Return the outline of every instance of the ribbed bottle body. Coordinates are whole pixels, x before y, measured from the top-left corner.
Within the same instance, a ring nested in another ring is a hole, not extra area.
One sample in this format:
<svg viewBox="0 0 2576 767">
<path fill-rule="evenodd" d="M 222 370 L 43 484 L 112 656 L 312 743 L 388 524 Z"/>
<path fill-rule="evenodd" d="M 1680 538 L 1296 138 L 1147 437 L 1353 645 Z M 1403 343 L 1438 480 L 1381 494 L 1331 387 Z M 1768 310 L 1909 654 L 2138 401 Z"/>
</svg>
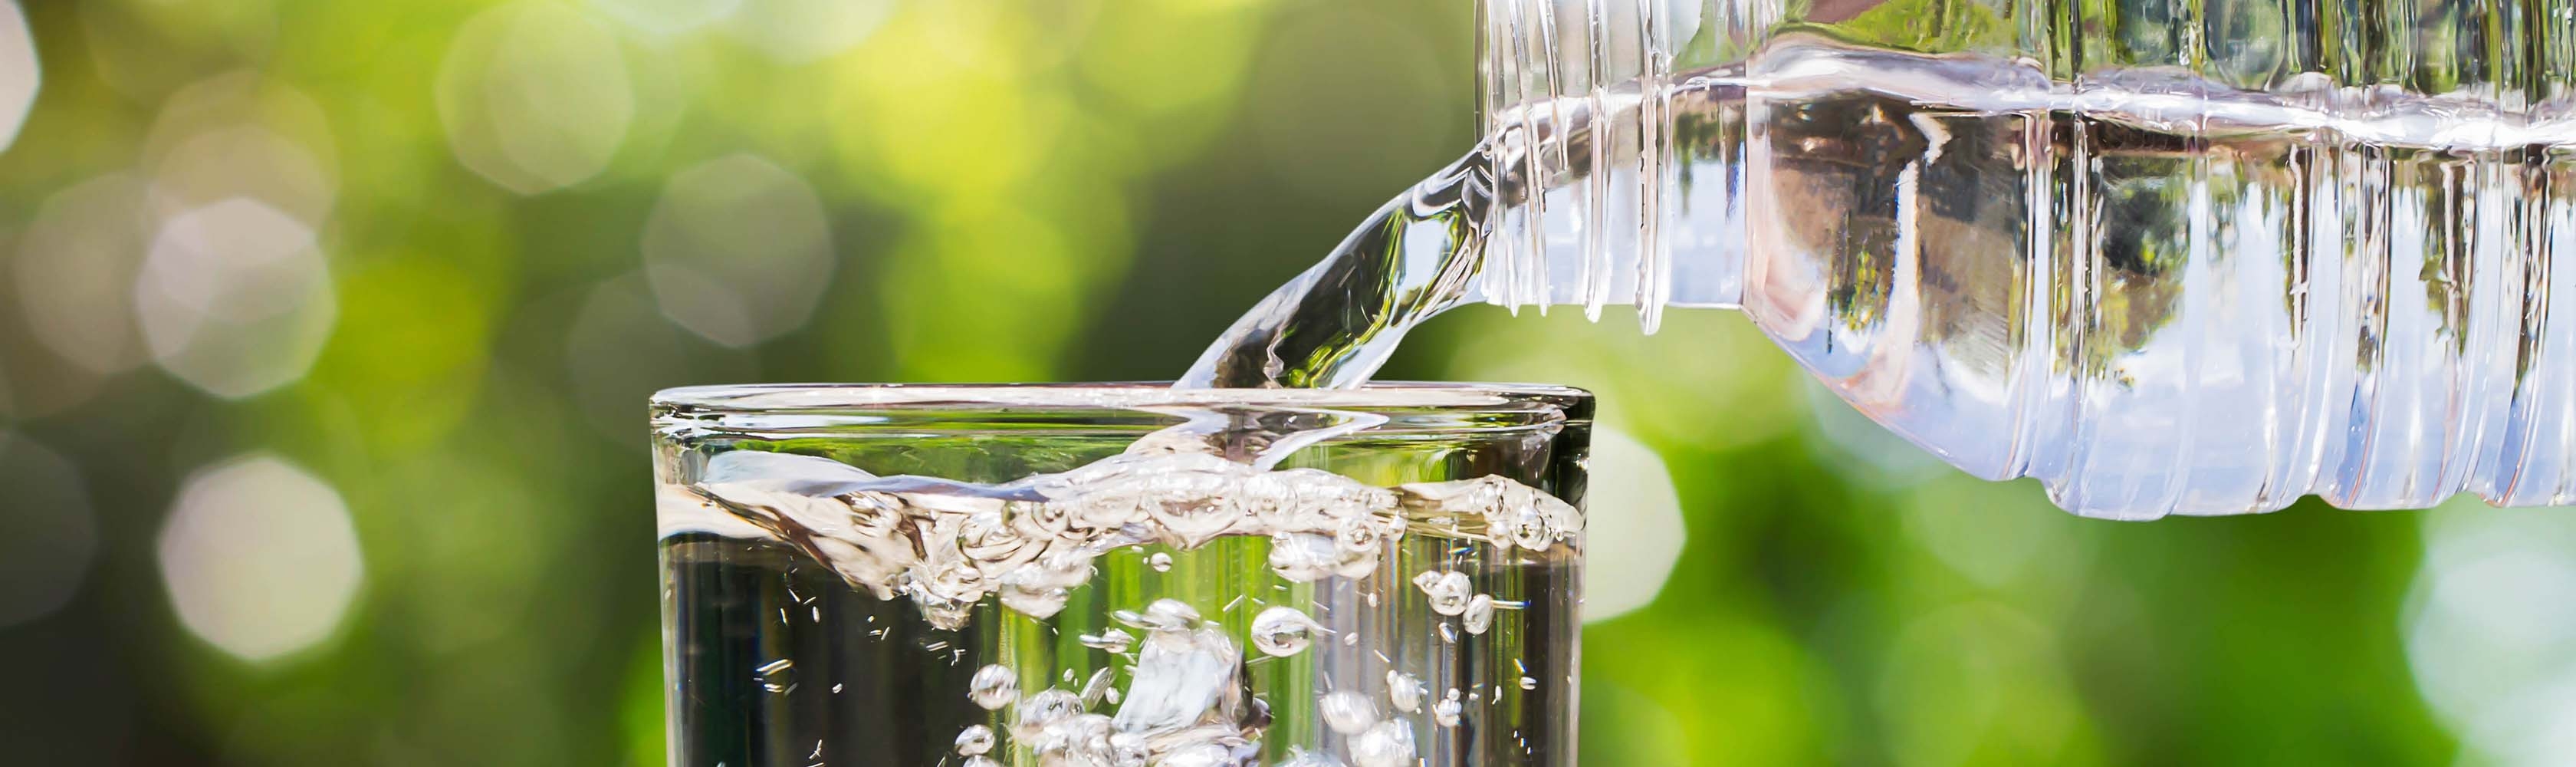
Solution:
<svg viewBox="0 0 2576 767">
<path fill-rule="evenodd" d="M 2081 513 L 2130 518 L 2272 510 L 2311 492 L 2347 508 L 2419 508 L 2465 490 L 2509 506 L 2576 499 L 2576 308 L 2556 262 L 2576 241 L 2576 0 L 2428 4 L 2291 2 L 1811 4 L 1798 11 L 1774 2 L 1593 3 L 1489 2 L 1480 26 L 1497 201 L 1475 294 L 1505 304 L 1639 304 L 1649 321 L 1666 306 L 1736 306 L 1853 406 L 1969 472 L 1989 478 L 2040 477 L 2060 504 Z"/>
</svg>

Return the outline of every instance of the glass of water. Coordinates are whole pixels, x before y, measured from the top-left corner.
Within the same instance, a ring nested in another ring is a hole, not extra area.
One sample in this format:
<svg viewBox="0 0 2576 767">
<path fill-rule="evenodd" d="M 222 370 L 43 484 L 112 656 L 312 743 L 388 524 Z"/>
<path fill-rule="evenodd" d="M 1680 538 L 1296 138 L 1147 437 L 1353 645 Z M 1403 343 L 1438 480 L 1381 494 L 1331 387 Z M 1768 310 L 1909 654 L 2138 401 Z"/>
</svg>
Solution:
<svg viewBox="0 0 2576 767">
<path fill-rule="evenodd" d="M 1322 765 L 1572 765 L 1584 464 L 1592 402 L 1580 389 L 1518 385 L 1386 383 L 1353 390 L 1173 389 L 1157 384 L 960 386 L 816 385 L 701 387 L 662 391 L 652 402 L 673 766 Z"/>
</svg>

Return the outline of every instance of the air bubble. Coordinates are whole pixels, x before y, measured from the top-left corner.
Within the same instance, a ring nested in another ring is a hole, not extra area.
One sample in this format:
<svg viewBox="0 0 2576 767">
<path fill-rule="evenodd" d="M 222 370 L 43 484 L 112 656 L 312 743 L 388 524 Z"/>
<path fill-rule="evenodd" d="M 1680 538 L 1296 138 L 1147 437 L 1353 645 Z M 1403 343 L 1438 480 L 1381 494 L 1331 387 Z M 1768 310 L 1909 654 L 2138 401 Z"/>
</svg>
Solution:
<svg viewBox="0 0 2576 767">
<path fill-rule="evenodd" d="M 1015 673 L 1006 666 L 994 664 L 981 667 L 971 678 L 968 696 L 975 704 L 987 710 L 997 710 L 1009 704 L 1017 697 L 1018 685 Z"/>
<path fill-rule="evenodd" d="M 1308 751 L 1292 746 L 1287 759 L 1279 763 L 1276 767 L 1346 767 L 1345 763 L 1328 752 L 1320 751 Z"/>
<path fill-rule="evenodd" d="M 1322 695 L 1318 703 L 1318 712 L 1329 727 L 1335 731 L 1346 735 L 1360 733 L 1368 730 L 1379 721 L 1377 709 L 1368 697 L 1356 691 L 1344 690 Z"/>
<path fill-rule="evenodd" d="M 1155 763 L 1157 767 L 1230 767 L 1236 764 L 1230 751 L 1224 746 L 1212 743 L 1202 743 L 1181 747 L 1164 756 L 1160 761 Z"/>
<path fill-rule="evenodd" d="M 1034 694 L 1019 702 L 1011 726 L 1012 735 L 1023 741 L 1035 740 L 1050 729 L 1082 713 L 1080 700 L 1073 692 L 1050 688 Z"/>
<path fill-rule="evenodd" d="M 1485 594 L 1476 594 L 1468 603 L 1461 617 L 1466 631 L 1472 635 L 1481 635 L 1490 628 L 1494 614 L 1494 602 L 1490 596 Z"/>
<path fill-rule="evenodd" d="M 955 740 L 955 749 L 960 755 L 972 757 L 988 753 L 995 744 L 995 733 L 987 726 L 979 724 L 969 726 L 963 730 Z"/>
<path fill-rule="evenodd" d="M 1124 654 L 1133 646 L 1134 636 L 1120 629 L 1112 628 L 1095 635 L 1091 634 L 1080 635 L 1077 640 L 1085 646 L 1115 654 Z"/>
<path fill-rule="evenodd" d="M 1313 533 L 1288 533 L 1274 536 L 1268 560 L 1272 569 L 1283 578 L 1293 582 L 1313 582 L 1333 574 L 1341 564 L 1342 554 L 1331 537 Z"/>
<path fill-rule="evenodd" d="M 1153 603 L 1141 614 L 1130 611 L 1118 611 L 1112 614 L 1114 619 L 1131 627 L 1153 631 L 1182 631 L 1187 630 L 1201 621 L 1201 616 L 1196 610 L 1185 603 L 1171 599 L 1161 599 Z"/>
<path fill-rule="evenodd" d="M 1147 562 L 1152 569 L 1158 572 L 1169 572 L 1173 566 L 1173 559 L 1170 554 L 1163 552 L 1156 552 L 1148 557 Z"/>
<path fill-rule="evenodd" d="M 1443 727 L 1454 727 L 1459 724 L 1462 707 L 1459 690 L 1451 687 L 1447 692 L 1446 697 L 1432 706 L 1434 722 Z"/>
<path fill-rule="evenodd" d="M 1471 581 L 1465 574 L 1452 570 L 1422 572 L 1413 579 L 1413 583 L 1429 598 L 1431 609 L 1436 613 L 1447 616 L 1456 616 L 1465 611 L 1473 593 Z"/>
<path fill-rule="evenodd" d="M 1386 675 L 1389 698 L 1395 710 L 1408 713 L 1418 713 L 1425 690 L 1423 684 L 1418 678 L 1400 671 L 1390 670 Z"/>
<path fill-rule="evenodd" d="M 1380 722 L 1353 740 L 1350 747 L 1352 758 L 1356 767 L 1408 767 L 1415 763 L 1415 744 L 1410 724 L 1402 719 Z"/>
<path fill-rule="evenodd" d="M 1085 684 L 1080 695 L 1081 703 L 1087 707 L 1100 701 L 1106 696 L 1114 676 L 1114 670 L 1107 668 L 1102 668 L 1095 672 Z"/>
<path fill-rule="evenodd" d="M 1309 646 L 1315 633 L 1327 630 L 1303 612 L 1287 606 L 1273 606 L 1261 612 L 1250 625 L 1251 640 L 1255 647 L 1265 654 L 1275 657 L 1287 657 L 1303 651 Z"/>
</svg>

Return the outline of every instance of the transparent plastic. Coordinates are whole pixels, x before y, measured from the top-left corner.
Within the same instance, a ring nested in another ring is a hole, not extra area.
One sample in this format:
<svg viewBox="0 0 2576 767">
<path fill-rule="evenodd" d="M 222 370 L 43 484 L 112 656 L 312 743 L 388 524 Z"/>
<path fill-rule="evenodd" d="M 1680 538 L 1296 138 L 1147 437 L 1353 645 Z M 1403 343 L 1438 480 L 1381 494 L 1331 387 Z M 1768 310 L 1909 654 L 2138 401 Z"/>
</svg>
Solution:
<svg viewBox="0 0 2576 767">
<path fill-rule="evenodd" d="M 670 765 L 755 767 L 843 764 L 973 767 L 1009 765 L 1348 765 L 1352 767 L 1563 767 L 1574 764 L 1584 468 L 1592 399 L 1580 390 L 1541 386 L 1390 383 L 1349 390 L 1176 390 L 1153 384 L 979 386 L 799 385 L 686 388 L 657 394 L 653 414 L 669 693 Z"/>
<path fill-rule="evenodd" d="M 1194 380 L 1335 386 L 1364 379 L 1411 324 L 1465 300 L 1517 307 L 1636 305 L 1649 330 L 1669 308 L 1737 308 L 1858 410 L 1975 476 L 2041 478 L 2058 504 L 2083 514 L 2125 518 L 2276 510 L 2309 493 L 2346 508 L 2423 508 L 2464 490 L 2503 506 L 2576 502 L 2576 304 L 2552 301 L 2576 275 L 2554 263 L 2576 240 L 2576 1 L 2371 3 L 2252 0 L 2041 2 L 2034 0 L 1712 0 L 1708 2 L 1489 0 L 1478 17 L 1485 139 L 1471 155 L 1388 206 L 1326 263 L 1274 296 L 1209 352 Z M 1329 306 L 1370 308 L 1337 325 Z"/>
</svg>

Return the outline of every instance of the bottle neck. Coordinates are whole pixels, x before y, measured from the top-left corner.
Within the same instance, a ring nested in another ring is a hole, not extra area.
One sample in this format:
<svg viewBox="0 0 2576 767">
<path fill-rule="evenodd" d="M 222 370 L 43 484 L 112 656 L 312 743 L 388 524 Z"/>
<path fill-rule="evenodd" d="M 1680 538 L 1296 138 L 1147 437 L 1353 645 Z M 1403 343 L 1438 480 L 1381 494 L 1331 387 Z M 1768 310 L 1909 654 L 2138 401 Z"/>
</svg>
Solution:
<svg viewBox="0 0 2576 767">
<path fill-rule="evenodd" d="M 1742 293 L 1743 94 L 1720 59 L 1741 53 L 1699 34 L 1704 0 L 1486 0 L 1479 8 L 1479 86 L 1483 153 L 1494 174 L 1495 205 L 1486 226 L 1485 255 L 1473 298 L 1506 306 L 1578 305 L 1594 317 L 1604 305 L 1634 305 L 1650 332 L 1667 306 L 1734 307 Z M 1683 40 L 1700 49 L 1679 52 Z"/>
</svg>

